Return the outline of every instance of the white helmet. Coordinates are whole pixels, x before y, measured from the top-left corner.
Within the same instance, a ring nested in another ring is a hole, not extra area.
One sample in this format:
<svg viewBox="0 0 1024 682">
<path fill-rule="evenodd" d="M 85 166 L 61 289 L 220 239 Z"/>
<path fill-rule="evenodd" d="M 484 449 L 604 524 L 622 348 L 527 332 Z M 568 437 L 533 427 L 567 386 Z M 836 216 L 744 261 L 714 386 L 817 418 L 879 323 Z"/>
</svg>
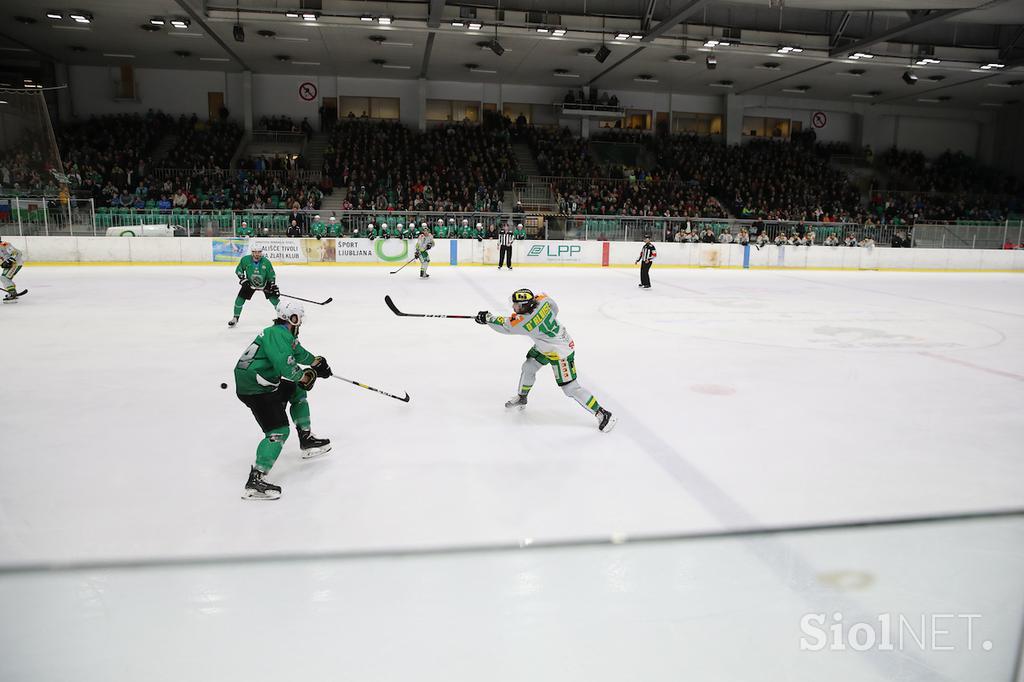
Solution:
<svg viewBox="0 0 1024 682">
<path fill-rule="evenodd" d="M 263 245 L 257 242 L 252 245 L 250 249 L 250 253 L 255 254 L 260 253 L 258 254 L 263 254 Z"/>
<path fill-rule="evenodd" d="M 481 222 L 477 222 L 476 224 L 476 228 L 482 228 L 483 226 Z"/>
<path fill-rule="evenodd" d="M 375 227 L 374 223 L 372 222 L 371 222 L 366 226 L 370 229 L 374 229 Z"/>
<path fill-rule="evenodd" d="M 287 322 L 294 327 L 299 327 L 302 323 L 304 315 L 304 308 L 299 301 L 288 301 L 280 302 L 277 307 L 278 318 Z"/>
<path fill-rule="evenodd" d="M 386 228 L 387 224 L 385 223 L 387 222 L 382 220 L 380 224 L 381 229 L 382 228 Z"/>
<path fill-rule="evenodd" d="M 524 227 L 522 223 L 518 223 L 517 226 L 517 228 L 522 228 Z"/>
<path fill-rule="evenodd" d="M 429 229 L 429 226 L 427 222 L 425 221 L 424 220 L 421 224 L 422 229 L 427 230 L 425 229 Z"/>
<path fill-rule="evenodd" d="M 403 223 L 399 222 L 396 224 L 397 229 L 401 229 L 404 227 Z"/>
<path fill-rule="evenodd" d="M 463 219 L 462 222 L 463 225 L 468 225 L 469 223 L 468 219 Z"/>
<path fill-rule="evenodd" d="M 443 218 L 438 218 L 437 222 L 439 225 L 443 225 L 444 223 L 444 222 Z"/>
</svg>

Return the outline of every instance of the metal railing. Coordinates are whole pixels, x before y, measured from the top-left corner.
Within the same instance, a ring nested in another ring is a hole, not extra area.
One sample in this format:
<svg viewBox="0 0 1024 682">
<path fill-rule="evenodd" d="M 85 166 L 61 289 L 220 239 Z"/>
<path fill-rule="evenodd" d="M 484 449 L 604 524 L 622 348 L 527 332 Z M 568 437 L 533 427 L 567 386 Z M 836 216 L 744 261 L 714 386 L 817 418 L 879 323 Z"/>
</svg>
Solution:
<svg viewBox="0 0 1024 682">
<path fill-rule="evenodd" d="M 51 196 L 47 197 L 15 197 L 0 197 L 0 232 L 22 236 L 81 235 L 98 235 L 94 203 L 92 199 L 80 199 L 72 197 Z"/>
<path fill-rule="evenodd" d="M 587 215 L 555 216 L 534 211 L 514 212 L 447 212 L 325 211 L 297 211 L 299 228 L 308 235 L 317 215 L 328 226 L 332 215 L 336 218 L 332 236 L 364 235 L 368 224 L 426 223 L 433 228 L 441 218 L 448 227 L 480 223 L 486 228 L 523 222 L 530 238 L 617 241 L 639 241 L 647 234 L 657 241 L 676 241 L 677 232 L 699 232 L 711 227 L 717 240 L 726 229 L 734 236 L 745 228 L 752 239 L 760 231 L 773 241 L 781 232 L 790 235 L 814 231 L 816 245 L 832 234 L 839 238 L 872 239 L 878 247 L 890 246 L 895 236 L 909 237 L 913 247 L 997 249 L 1024 243 L 1024 220 L 988 225 L 924 224 L 913 226 L 821 222 L 767 221 L 721 218 Z M 92 199 L 49 197 L 0 197 L 0 233 L 23 235 L 103 235 L 111 228 L 144 225 L 169 225 L 178 236 L 234 236 L 244 220 L 255 235 L 286 236 L 293 212 L 285 210 L 180 210 L 95 208 Z"/>
</svg>

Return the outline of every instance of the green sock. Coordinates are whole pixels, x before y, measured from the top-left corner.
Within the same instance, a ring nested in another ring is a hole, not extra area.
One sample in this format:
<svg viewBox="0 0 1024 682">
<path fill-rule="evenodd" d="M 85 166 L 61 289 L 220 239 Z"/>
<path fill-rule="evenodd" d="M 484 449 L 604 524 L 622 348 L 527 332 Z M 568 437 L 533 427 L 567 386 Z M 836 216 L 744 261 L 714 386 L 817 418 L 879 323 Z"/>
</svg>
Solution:
<svg viewBox="0 0 1024 682">
<path fill-rule="evenodd" d="M 269 298 L 269 300 L 276 309 L 279 304 L 280 300 L 278 297 L 273 297 Z"/>
<path fill-rule="evenodd" d="M 309 405 L 307 399 L 307 392 L 302 388 L 297 386 L 293 395 L 290 401 L 290 415 L 293 422 L 298 429 L 305 430 L 309 430 L 311 422 Z"/>
<path fill-rule="evenodd" d="M 240 297 L 236 297 L 234 304 L 234 317 L 239 317 L 246 300 Z"/>
<path fill-rule="evenodd" d="M 264 438 L 257 447 L 256 462 L 256 468 L 265 473 L 269 472 L 273 466 L 281 452 L 285 441 L 287 440 L 289 433 L 288 427 L 282 427 L 266 433 Z"/>
</svg>

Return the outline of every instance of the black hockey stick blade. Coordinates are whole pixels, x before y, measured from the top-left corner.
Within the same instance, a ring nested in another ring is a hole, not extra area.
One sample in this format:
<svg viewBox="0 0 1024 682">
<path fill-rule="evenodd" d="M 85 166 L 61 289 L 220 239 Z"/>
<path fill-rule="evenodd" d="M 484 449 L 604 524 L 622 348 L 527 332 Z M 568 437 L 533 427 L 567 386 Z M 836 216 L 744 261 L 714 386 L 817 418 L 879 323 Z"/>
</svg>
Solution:
<svg viewBox="0 0 1024 682">
<path fill-rule="evenodd" d="M 417 259 L 418 258 L 414 257 L 394 271 L 388 273 L 392 275 L 396 274 Z"/>
<path fill-rule="evenodd" d="M 475 315 L 457 315 L 435 314 L 426 314 L 406 313 L 399 310 L 389 295 L 385 295 L 385 302 L 394 314 L 401 316 L 408 316 L 426 318 L 438 318 L 461 319 L 474 319 Z"/>
<path fill-rule="evenodd" d="M 278 295 L 283 298 L 288 298 L 301 301 L 323 306 L 328 304 L 333 301 L 333 297 L 330 297 L 324 301 L 320 302 L 316 301 L 295 296 L 283 294 Z"/>
<path fill-rule="evenodd" d="M 13 293 L 13 296 L 15 299 L 24 295 L 28 293 L 28 289 L 21 290 L 23 291 Z"/>
</svg>

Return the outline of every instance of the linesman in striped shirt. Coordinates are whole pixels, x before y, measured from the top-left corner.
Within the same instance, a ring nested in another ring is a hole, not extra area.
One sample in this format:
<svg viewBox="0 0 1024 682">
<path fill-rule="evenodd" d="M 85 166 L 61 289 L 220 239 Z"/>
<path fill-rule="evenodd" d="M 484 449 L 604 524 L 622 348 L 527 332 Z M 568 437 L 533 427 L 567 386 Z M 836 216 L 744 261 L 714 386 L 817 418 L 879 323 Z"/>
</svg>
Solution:
<svg viewBox="0 0 1024 682">
<path fill-rule="evenodd" d="M 640 288 L 651 289 L 650 277 L 649 273 L 654 260 L 657 256 L 655 247 L 651 240 L 649 235 L 645 235 L 644 245 L 642 247 L 641 253 L 636 262 L 640 264 Z"/>
<path fill-rule="evenodd" d="M 512 270 L 512 246 L 514 239 L 510 224 L 506 222 L 503 227 L 502 231 L 498 233 L 499 247 L 499 263 L 498 270 L 502 269 L 503 264 L 507 263 L 508 269 Z"/>
</svg>

